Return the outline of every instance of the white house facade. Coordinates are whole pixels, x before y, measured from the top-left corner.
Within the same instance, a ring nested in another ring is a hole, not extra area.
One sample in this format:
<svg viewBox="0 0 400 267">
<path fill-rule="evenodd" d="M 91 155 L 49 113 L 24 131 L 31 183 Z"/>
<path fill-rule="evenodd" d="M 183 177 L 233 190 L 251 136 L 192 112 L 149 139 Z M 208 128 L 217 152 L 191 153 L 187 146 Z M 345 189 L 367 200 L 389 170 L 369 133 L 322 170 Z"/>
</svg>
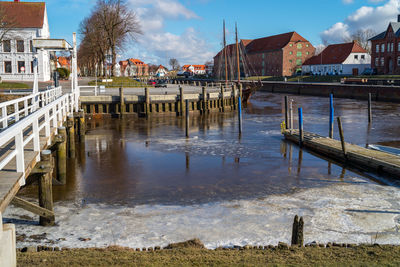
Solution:
<svg viewBox="0 0 400 267">
<path fill-rule="evenodd" d="M 13 2 L 0 2 L 0 6 L 5 12 L 12 22 L 10 29 L 6 33 L 0 46 L 0 75 L 3 80 L 34 81 L 33 66 L 33 61 L 36 55 L 38 62 L 38 81 L 48 81 L 51 79 L 50 56 L 49 52 L 40 50 L 36 52 L 32 45 L 32 39 L 50 39 L 50 34 L 46 8 L 45 3 L 36 3 L 15 1 Z"/>
<path fill-rule="evenodd" d="M 351 43 L 337 44 L 328 46 L 319 54 L 305 61 L 302 67 L 303 74 L 322 75 L 346 75 L 361 74 L 366 69 L 371 67 L 371 57 L 369 53 L 356 42 Z"/>
</svg>

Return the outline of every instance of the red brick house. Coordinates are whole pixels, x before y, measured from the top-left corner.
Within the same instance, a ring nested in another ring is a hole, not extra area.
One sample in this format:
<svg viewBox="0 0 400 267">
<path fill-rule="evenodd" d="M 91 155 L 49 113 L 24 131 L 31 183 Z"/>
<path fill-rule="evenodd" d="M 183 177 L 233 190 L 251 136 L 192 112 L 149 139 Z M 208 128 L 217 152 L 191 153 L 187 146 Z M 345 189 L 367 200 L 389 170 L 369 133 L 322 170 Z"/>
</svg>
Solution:
<svg viewBox="0 0 400 267">
<path fill-rule="evenodd" d="M 281 34 L 252 40 L 241 40 L 239 45 L 241 58 L 240 65 L 241 76 L 290 76 L 300 71 L 303 62 L 314 55 L 315 49 L 310 42 L 295 32 Z M 236 79 L 237 75 L 236 44 L 226 46 L 228 58 L 228 79 Z M 218 77 L 225 78 L 224 54 L 222 49 L 214 58 L 214 74 Z"/>
<path fill-rule="evenodd" d="M 371 64 L 372 68 L 376 68 L 379 74 L 400 74 L 400 14 L 397 22 L 392 22 L 388 25 L 387 30 L 377 35 L 370 39 L 371 43 Z"/>
</svg>

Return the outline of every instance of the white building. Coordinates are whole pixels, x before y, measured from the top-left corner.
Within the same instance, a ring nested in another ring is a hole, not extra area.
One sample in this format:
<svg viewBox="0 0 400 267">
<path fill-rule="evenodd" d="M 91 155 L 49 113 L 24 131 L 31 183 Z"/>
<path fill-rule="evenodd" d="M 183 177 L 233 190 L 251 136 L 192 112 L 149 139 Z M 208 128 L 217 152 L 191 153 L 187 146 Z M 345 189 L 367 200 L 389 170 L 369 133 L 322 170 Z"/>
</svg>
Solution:
<svg viewBox="0 0 400 267">
<path fill-rule="evenodd" d="M 330 45 L 323 50 L 320 54 L 312 57 L 304 62 L 302 69 L 303 74 L 309 73 L 315 75 L 357 75 L 362 73 L 366 69 L 371 67 L 371 57 L 365 49 L 361 47 L 356 41 L 348 43 Z"/>
<path fill-rule="evenodd" d="M 160 65 L 159 66 L 157 69 L 156 74 L 157 77 L 165 77 L 167 75 L 168 71 L 164 66 Z"/>
<path fill-rule="evenodd" d="M 50 34 L 45 2 L 20 2 L 16 0 L 13 2 L 0 2 L 0 8 L 6 16 L 5 20 L 11 24 L 10 28 L 6 33 L 0 46 L 0 75 L 3 80 L 33 81 L 33 64 L 34 54 L 36 54 L 38 61 L 38 77 L 39 81 L 46 81 L 50 80 L 50 56 L 48 51 L 37 51 L 37 55 L 33 50 L 32 43 L 32 39 L 50 39 Z"/>
</svg>

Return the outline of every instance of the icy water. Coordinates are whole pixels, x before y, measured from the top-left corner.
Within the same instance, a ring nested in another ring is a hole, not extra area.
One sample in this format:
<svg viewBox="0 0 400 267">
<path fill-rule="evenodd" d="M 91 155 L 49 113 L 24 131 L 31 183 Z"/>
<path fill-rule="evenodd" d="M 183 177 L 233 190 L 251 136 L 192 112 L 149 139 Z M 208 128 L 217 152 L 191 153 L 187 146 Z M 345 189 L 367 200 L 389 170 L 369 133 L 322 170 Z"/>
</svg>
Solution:
<svg viewBox="0 0 400 267">
<path fill-rule="evenodd" d="M 19 209 L 10 206 L 5 215 L 5 221 L 17 223 L 17 232 L 28 236 L 19 246 L 39 242 L 71 247 L 86 247 L 116 245 L 135 247 L 162 245 L 198 237 L 209 247 L 251 244 L 258 245 L 275 244 L 280 241 L 289 242 L 292 220 L 296 213 L 305 217 L 305 237 L 307 242 L 316 241 L 399 243 L 400 196 L 399 183 L 390 177 L 381 177 L 340 166 L 300 149 L 294 144 L 284 141 L 280 132 L 280 124 L 283 119 L 283 95 L 256 93 L 244 113 L 243 134 L 239 137 L 237 116 L 233 113 L 213 114 L 207 117 L 198 116 L 191 118 L 190 139 L 184 138 L 184 122 L 181 118 L 169 117 L 147 119 L 94 119 L 89 121 L 85 144 L 77 146 L 77 158 L 68 162 L 68 185 L 53 188 L 57 226 L 42 228 L 29 220 L 37 218 Z M 400 140 L 398 136 L 400 124 L 400 104 L 376 103 L 373 107 L 374 119 L 372 127 L 367 126 L 366 102 L 342 99 L 335 99 L 335 115 L 342 117 L 346 141 L 361 145 L 378 144 L 397 146 Z M 304 112 L 305 130 L 327 135 L 328 129 L 329 100 L 325 98 L 292 96 L 295 109 L 301 106 Z M 37 188 L 31 187 L 20 192 L 24 197 L 35 198 Z M 46 238 L 38 241 L 28 237 L 46 232 Z M 79 241 L 79 237 L 90 238 L 87 242 Z M 334 136 L 338 138 L 336 127 Z"/>
</svg>

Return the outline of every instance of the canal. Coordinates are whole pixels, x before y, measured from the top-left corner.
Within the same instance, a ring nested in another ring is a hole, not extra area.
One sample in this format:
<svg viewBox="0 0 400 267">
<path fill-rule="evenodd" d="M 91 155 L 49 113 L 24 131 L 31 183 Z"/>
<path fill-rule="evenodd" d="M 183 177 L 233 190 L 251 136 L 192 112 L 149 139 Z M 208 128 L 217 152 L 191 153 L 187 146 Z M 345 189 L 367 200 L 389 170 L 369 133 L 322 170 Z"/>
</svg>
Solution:
<svg viewBox="0 0 400 267">
<path fill-rule="evenodd" d="M 237 115 L 231 113 L 192 117 L 190 121 L 190 138 L 186 139 L 184 119 L 177 117 L 154 117 L 150 119 L 126 117 L 122 119 L 110 118 L 93 118 L 87 121 L 87 132 L 85 142 L 77 145 L 77 158 L 68 162 L 68 184 L 53 188 L 57 226 L 44 228 L 36 225 L 37 218 L 11 205 L 4 216 L 6 220 L 15 223 L 19 235 L 26 234 L 17 246 L 23 246 L 38 242 L 43 244 L 50 243 L 68 247 L 86 247 L 116 245 L 135 247 L 163 245 L 198 237 L 210 248 L 245 244 L 260 245 L 275 244 L 280 241 L 289 242 L 293 217 L 297 214 L 305 218 L 305 241 L 365 243 L 398 243 L 400 235 L 398 231 L 400 220 L 400 183 L 391 177 L 381 177 L 375 174 L 362 172 L 319 157 L 283 139 L 279 129 L 283 118 L 283 95 L 258 92 L 244 111 L 243 134 L 239 136 Z M 335 116 L 342 116 L 346 141 L 363 146 L 370 144 L 380 144 L 400 147 L 400 105 L 388 103 L 374 103 L 373 108 L 374 117 L 372 126 L 367 125 L 367 102 L 344 99 L 335 99 Z M 329 99 L 316 97 L 291 96 L 296 111 L 298 106 L 303 108 L 305 130 L 324 135 L 328 135 Z M 32 186 L 22 190 L 20 194 L 33 200 L 37 195 L 37 187 Z M 46 234 L 40 241 L 28 236 Z M 335 124 L 335 138 L 339 137 Z"/>
</svg>

